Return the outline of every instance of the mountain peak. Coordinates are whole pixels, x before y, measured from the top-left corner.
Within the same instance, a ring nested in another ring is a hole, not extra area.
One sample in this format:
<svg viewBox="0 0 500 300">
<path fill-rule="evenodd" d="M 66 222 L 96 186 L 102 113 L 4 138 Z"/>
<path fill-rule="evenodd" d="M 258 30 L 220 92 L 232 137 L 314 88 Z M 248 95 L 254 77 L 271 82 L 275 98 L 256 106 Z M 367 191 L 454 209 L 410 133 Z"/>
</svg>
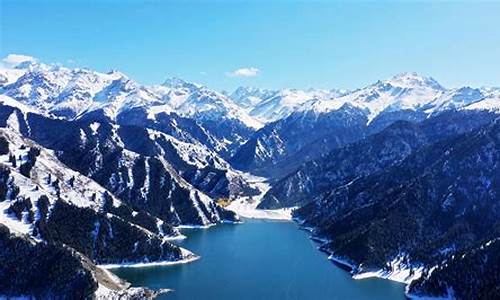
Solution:
<svg viewBox="0 0 500 300">
<path fill-rule="evenodd" d="M 445 90 L 436 80 L 431 77 L 423 76 L 415 72 L 404 72 L 394 76 L 384 82 L 396 86 L 406 88 L 411 88 L 427 86 L 433 89 L 440 90 Z"/>
<path fill-rule="evenodd" d="M 113 69 L 111 70 L 105 74 L 110 75 L 118 79 L 119 78 L 129 79 L 128 76 L 121 72 L 117 70 Z"/>
<path fill-rule="evenodd" d="M 174 76 L 174 77 L 167 78 L 162 85 L 166 87 L 173 88 L 180 88 L 197 89 L 202 87 L 202 85 L 195 83 L 186 81 L 186 80 L 179 78 Z"/>
</svg>

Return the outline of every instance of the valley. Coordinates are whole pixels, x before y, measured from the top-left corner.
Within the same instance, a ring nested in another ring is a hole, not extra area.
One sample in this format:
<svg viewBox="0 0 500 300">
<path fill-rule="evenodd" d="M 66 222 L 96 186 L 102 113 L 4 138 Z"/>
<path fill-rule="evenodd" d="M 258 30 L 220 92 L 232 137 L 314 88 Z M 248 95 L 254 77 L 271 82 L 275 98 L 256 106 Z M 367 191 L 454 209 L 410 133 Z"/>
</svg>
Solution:
<svg viewBox="0 0 500 300">
<path fill-rule="evenodd" d="M 426 297 L 469 299 L 474 296 L 493 299 L 499 295 L 500 186 L 500 87 L 444 87 L 433 78 L 405 72 L 354 90 L 287 89 L 277 90 L 241 87 L 230 93 L 215 91 L 203 85 L 172 77 L 157 85 L 142 85 L 119 71 L 102 72 L 42 63 L 31 57 L 10 68 L 0 67 L 0 260 L 4 263 L 0 267 L 1 297 L 28 295 L 44 298 L 72 295 L 76 297 L 164 297 L 172 299 L 269 298 L 304 299 L 396 299 Z M 57 262 L 57 270 L 47 282 L 42 275 Z M 34 264 L 33 276 L 15 269 L 27 270 Z M 164 288 L 175 290 L 159 295 Z M 111 269 L 122 279 L 104 270 Z"/>
</svg>

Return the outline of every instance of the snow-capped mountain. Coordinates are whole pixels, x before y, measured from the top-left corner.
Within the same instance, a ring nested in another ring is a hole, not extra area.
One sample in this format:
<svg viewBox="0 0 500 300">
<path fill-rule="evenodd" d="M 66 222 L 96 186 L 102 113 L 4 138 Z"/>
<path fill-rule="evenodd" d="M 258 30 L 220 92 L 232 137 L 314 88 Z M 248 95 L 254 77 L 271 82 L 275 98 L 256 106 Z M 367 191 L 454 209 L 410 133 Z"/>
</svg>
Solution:
<svg viewBox="0 0 500 300">
<path fill-rule="evenodd" d="M 386 80 L 377 82 L 366 87 L 353 91 L 329 101 L 322 100 L 316 101 L 308 105 L 301 107 L 302 110 L 312 110 L 318 113 L 326 113 L 337 109 L 347 103 L 366 110 L 368 115 L 368 122 L 372 121 L 381 114 L 402 111 L 413 111 L 422 112 L 428 115 L 450 109 L 482 109 L 482 105 L 469 106 L 477 102 L 484 100 L 489 100 L 484 102 L 485 108 L 499 109 L 500 104 L 490 105 L 498 99 L 498 89 L 485 87 L 479 88 L 463 87 L 451 89 L 447 89 L 440 85 L 437 81 L 430 77 L 421 76 L 415 73 L 403 73 Z"/>
<path fill-rule="evenodd" d="M 239 106 L 243 108 L 248 111 L 252 110 L 255 106 L 279 92 L 279 91 L 275 90 L 263 89 L 255 87 L 239 87 L 231 93 L 227 95 L 229 97 Z"/>
<path fill-rule="evenodd" d="M 329 90 L 331 91 L 316 89 L 303 90 L 293 89 L 271 90 L 262 89 L 251 87 L 239 87 L 230 95 L 231 99 L 241 107 L 247 110 L 251 116 L 263 123 L 269 123 L 286 117 L 308 103 L 314 102 L 318 100 L 328 100 L 343 95 L 346 91 L 336 90 Z"/>
<path fill-rule="evenodd" d="M 224 150 L 220 153 L 227 157 L 235 152 L 233 151 L 247 140 L 254 131 L 263 126 L 263 124 L 252 117 L 244 110 L 223 94 L 212 90 L 200 85 L 192 83 L 176 78 L 173 78 L 166 81 L 163 85 L 166 89 L 166 93 L 164 97 L 168 103 L 177 114 L 194 119 L 200 122 L 202 126 L 221 141 L 224 145 Z"/>
<path fill-rule="evenodd" d="M 141 85 L 116 70 L 107 73 L 42 64 L 29 57 L 13 65 L 0 67 L 0 229 L 1 255 L 8 254 L 0 266 L 0 282 L 7 282 L 20 292 L 17 277 L 7 276 L 16 270 L 16 260 L 31 267 L 33 254 L 44 267 L 48 262 L 38 256 L 57 257 L 70 266 L 68 273 L 72 281 L 83 284 L 88 295 L 115 279 L 102 275 L 96 263 L 193 260 L 195 254 L 167 242 L 169 238 L 180 237 L 176 225 L 208 226 L 240 220 L 235 213 L 221 206 L 235 199 L 253 202 L 252 207 L 271 209 L 302 205 L 296 214 L 321 237 L 330 240 L 322 247 L 326 251 L 338 251 L 352 263 L 356 271 L 391 273 L 393 267 L 409 267 L 408 274 L 414 272 L 412 263 L 418 263 L 417 273 L 450 258 L 452 265 L 441 264 L 437 277 L 425 276 L 414 291 L 441 294 L 441 282 L 453 282 L 460 290 L 459 277 L 447 278 L 450 268 L 463 268 L 468 259 L 449 257 L 441 249 L 467 252 L 472 248 L 480 252 L 494 243 L 498 235 L 498 162 L 500 89 L 463 87 L 447 89 L 431 78 L 412 73 L 404 73 L 353 91 L 239 88 L 229 95 L 175 77 L 157 85 Z M 270 180 L 264 184 L 242 170 L 265 176 Z M 57 296 L 72 292 L 44 290 L 42 296 Z M 23 255 L 16 253 L 16 244 L 23 244 Z M 478 268 L 475 273 L 491 272 L 488 268 Z M 259 187 L 268 193 L 257 197 Z M 498 259 L 491 251 L 481 254 Z M 37 283 L 40 276 L 31 276 L 30 280 Z M 29 296 L 39 291 L 26 290 Z"/>
<path fill-rule="evenodd" d="M 4 85 L 1 93 L 24 103 L 32 106 L 45 113 L 69 119 L 81 117 L 85 113 L 101 109 L 105 110 L 107 116 L 114 118 L 120 111 L 139 106 L 150 106 L 162 104 L 161 95 L 157 95 L 151 90 L 134 82 L 121 73 L 114 71 L 107 73 L 102 73 L 84 69 L 71 69 L 59 66 L 52 66 L 41 64 L 32 65 L 13 83 Z"/>
<path fill-rule="evenodd" d="M 114 120 L 121 114 L 137 108 L 145 109 L 148 117 L 154 120 L 156 115 L 164 113 L 169 114 L 173 113 L 199 121 L 208 132 L 218 140 L 218 144 L 214 149 L 227 156 L 237 147 L 246 140 L 251 133 L 263 125 L 250 116 L 230 99 L 222 94 L 195 83 L 188 82 L 175 78 L 169 79 L 162 85 L 156 85 L 148 86 L 139 84 L 120 72 L 114 71 L 107 73 L 98 72 L 87 69 L 71 69 L 56 65 L 48 65 L 36 62 L 30 62 L 30 64 L 21 64 L 13 68 L 1 68 L 0 73 L 1 86 L 0 93 L 19 101 L 36 109 L 41 113 L 71 120 L 99 116 Z"/>
<path fill-rule="evenodd" d="M 110 279 L 115 278 L 97 267 L 95 263 L 114 263 L 154 261 L 176 261 L 196 258 L 194 254 L 170 243 L 168 239 L 181 237 L 179 231 L 167 223 L 142 210 L 135 210 L 122 202 L 95 181 L 67 167 L 50 151 L 38 144 L 21 136 L 17 131 L 9 127 L 0 130 L 0 242 L 2 246 L 2 260 L 0 277 L 6 286 L 2 289 L 3 295 L 22 291 L 45 297 L 67 296 L 82 290 L 84 285 L 91 294 L 102 285 L 110 287 Z M 46 282 L 43 268 L 49 268 L 55 272 L 62 272 L 61 276 L 49 277 L 51 282 Z M 128 287 L 125 283 L 112 286 L 111 290 L 124 292 Z M 79 282 L 83 285 L 77 287 L 63 283 L 66 278 Z M 30 276 L 17 270 L 30 270 Z M 28 279 L 29 284 L 22 284 Z"/>
<path fill-rule="evenodd" d="M 16 55 L 10 54 L 0 62 L 0 89 L 4 86 L 12 83 L 16 81 L 20 77 L 32 66 L 37 64 L 37 60 L 33 57 L 21 55 Z"/>
<path fill-rule="evenodd" d="M 53 119 L 35 113 L 22 111 L 19 107 L 8 105 L 0 105 L 0 127 L 8 127 L 39 143 L 49 149 L 56 151 L 57 157 L 69 167 L 93 179 L 106 188 L 122 201 L 143 209 L 171 224 L 179 225 L 184 224 L 209 225 L 225 219 L 234 221 L 237 217 L 217 206 L 213 200 L 199 189 L 202 189 L 214 197 L 228 197 L 250 191 L 241 175 L 232 170 L 224 160 L 201 144 L 191 147 L 167 134 L 138 126 L 118 125 L 105 120 L 79 120 L 69 121 L 61 119 Z M 13 105 L 15 100 L 10 100 Z"/>
<path fill-rule="evenodd" d="M 465 88 L 446 89 L 430 77 L 424 77 L 414 73 L 403 73 L 386 80 L 377 82 L 366 87 L 329 99 L 313 99 L 298 106 L 290 116 L 268 124 L 253 135 L 246 144 L 241 147 L 232 158 L 234 165 L 246 171 L 258 172 L 262 175 L 284 176 L 289 171 L 306 161 L 325 154 L 338 147 L 382 130 L 394 122 L 400 120 L 416 122 L 421 121 L 431 116 L 451 110 L 483 110 L 500 112 L 499 90 L 495 88 Z M 265 101 L 258 105 L 265 105 Z"/>
<path fill-rule="evenodd" d="M 423 110 L 429 104 L 445 93 L 446 89 L 430 77 L 424 77 L 420 76 L 415 73 L 403 73 L 386 80 L 377 82 L 366 87 L 350 92 L 343 96 L 327 101 L 322 100 L 314 102 L 310 107 L 306 106 L 302 109 L 311 109 L 319 113 L 325 113 L 339 108 L 346 103 L 367 110 L 369 123 L 382 112 L 409 110 Z"/>
<path fill-rule="evenodd" d="M 255 106 L 250 112 L 251 115 L 260 120 L 267 123 L 284 118 L 288 116 L 304 104 L 320 99 L 330 99 L 338 95 L 338 93 L 334 91 L 314 90 L 305 91 L 293 89 L 285 89 L 266 99 Z"/>
</svg>

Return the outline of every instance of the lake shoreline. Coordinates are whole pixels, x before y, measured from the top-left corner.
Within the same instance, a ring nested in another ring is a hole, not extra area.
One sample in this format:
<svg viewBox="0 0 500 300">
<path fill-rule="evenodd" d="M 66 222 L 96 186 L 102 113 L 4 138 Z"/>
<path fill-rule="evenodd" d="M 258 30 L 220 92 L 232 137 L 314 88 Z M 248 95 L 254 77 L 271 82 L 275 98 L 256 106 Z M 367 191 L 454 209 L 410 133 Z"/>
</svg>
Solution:
<svg viewBox="0 0 500 300">
<path fill-rule="evenodd" d="M 261 219 L 252 219 L 242 218 L 243 224 L 222 224 L 208 228 L 186 228 L 181 231 L 188 237 L 175 243 L 182 247 L 190 249 L 204 258 L 193 264 L 178 264 L 150 265 L 154 268 L 143 267 L 110 269 L 117 275 L 137 286 L 146 286 L 152 289 L 167 288 L 175 290 L 167 299 L 187 299 L 204 297 L 202 299 L 258 299 L 262 298 L 273 299 L 303 299 L 309 297 L 320 299 L 342 299 L 347 298 L 368 300 L 375 299 L 386 300 L 405 299 L 403 285 L 389 283 L 385 280 L 355 280 L 350 276 L 346 276 L 346 270 L 332 265 L 316 248 L 309 238 L 296 223 L 289 220 Z M 225 289 L 216 289 L 212 287 L 224 285 Z"/>
<path fill-rule="evenodd" d="M 333 263 L 337 267 L 349 273 L 353 280 L 362 280 L 374 278 L 391 281 L 403 284 L 405 285 L 405 291 L 404 295 L 406 299 L 439 299 L 441 298 L 425 297 L 424 298 L 412 295 L 407 293 L 408 287 L 411 283 L 413 281 L 417 279 L 421 276 L 422 269 L 416 272 L 416 276 L 414 276 L 408 280 L 401 280 L 398 276 L 399 273 L 410 271 L 408 269 L 400 269 L 396 272 L 385 271 L 382 269 L 357 273 L 358 266 L 355 265 L 344 258 L 335 256 L 333 251 L 322 246 L 329 241 L 328 239 L 313 235 L 314 228 L 303 225 L 303 221 L 297 218 L 291 219 L 297 224 L 299 229 L 308 233 L 309 239 L 318 245 L 317 250 L 329 256 L 326 258 Z"/>
</svg>

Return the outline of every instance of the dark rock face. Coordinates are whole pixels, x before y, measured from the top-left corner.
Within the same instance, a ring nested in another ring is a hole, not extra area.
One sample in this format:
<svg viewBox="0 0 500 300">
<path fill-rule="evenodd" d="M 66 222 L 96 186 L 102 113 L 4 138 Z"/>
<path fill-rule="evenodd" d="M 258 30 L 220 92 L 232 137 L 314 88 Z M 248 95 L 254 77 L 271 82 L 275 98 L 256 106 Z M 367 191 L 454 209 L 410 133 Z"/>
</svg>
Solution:
<svg viewBox="0 0 500 300">
<path fill-rule="evenodd" d="M 91 272 L 82 261 L 86 259 L 70 248 L 47 243 L 35 243 L 27 238 L 11 234 L 7 227 L 1 224 L 0 226 L 0 263 L 0 295 L 10 297 L 28 295 L 38 298 L 50 299 L 57 298 L 83 299 L 92 297 L 97 288 L 97 283 Z"/>
<path fill-rule="evenodd" d="M 323 115 L 308 111 L 295 113 L 286 118 L 269 124 L 255 133 L 235 154 L 230 161 L 237 168 L 260 175 L 278 178 L 290 173 L 306 161 L 311 160 L 342 146 L 360 139 L 365 135 L 367 117 L 362 110 L 346 104 L 338 110 Z"/>
<path fill-rule="evenodd" d="M 373 173 L 398 163 L 412 153 L 424 146 L 444 138 L 472 130 L 490 122 L 496 118 L 496 114 L 483 112 L 448 112 L 418 123 L 412 123 L 405 121 L 397 121 L 379 133 L 367 137 L 359 141 L 333 151 L 326 155 L 302 165 L 298 170 L 275 182 L 272 187 L 265 195 L 259 207 L 268 209 L 297 206 L 301 206 L 313 200 L 317 196 L 327 191 L 346 184 L 356 179 Z"/>
<path fill-rule="evenodd" d="M 385 263 L 402 254 L 408 262 L 422 265 L 428 269 L 436 264 L 446 269 L 446 261 L 468 249 L 475 248 L 499 236 L 500 204 L 498 193 L 500 186 L 500 122 L 494 121 L 490 124 L 465 134 L 451 137 L 426 146 L 411 154 L 400 163 L 356 180 L 348 185 L 342 186 L 325 193 L 315 201 L 296 211 L 295 216 L 303 221 L 304 225 L 313 227 L 315 234 L 330 240 L 322 246 L 324 250 L 351 261 L 359 272 L 388 268 Z M 463 278 L 445 282 L 455 290 L 465 289 L 462 295 L 487 287 L 489 283 L 474 285 Z M 483 261 L 478 268 L 487 272 L 489 262 Z M 439 271 L 435 276 L 445 278 Z"/>
</svg>

